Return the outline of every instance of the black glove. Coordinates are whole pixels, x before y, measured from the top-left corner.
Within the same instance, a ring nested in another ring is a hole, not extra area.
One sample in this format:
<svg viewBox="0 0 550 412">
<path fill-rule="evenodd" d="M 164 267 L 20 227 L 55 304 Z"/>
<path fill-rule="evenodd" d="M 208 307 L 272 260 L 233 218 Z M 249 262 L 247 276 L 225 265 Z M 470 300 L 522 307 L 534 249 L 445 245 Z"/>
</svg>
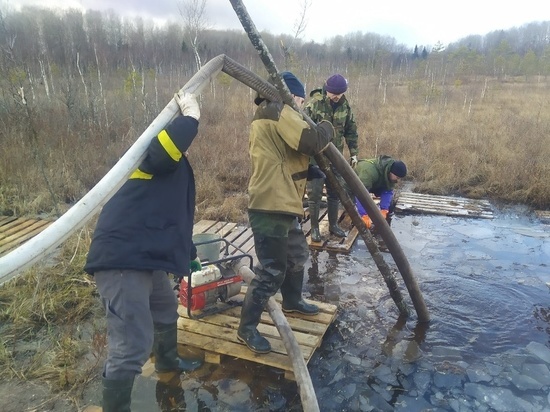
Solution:
<svg viewBox="0 0 550 412">
<path fill-rule="evenodd" d="M 327 177 L 326 176 L 320 168 L 316 165 L 309 165 L 307 177 L 307 180 L 320 179 L 324 179 Z"/>
</svg>

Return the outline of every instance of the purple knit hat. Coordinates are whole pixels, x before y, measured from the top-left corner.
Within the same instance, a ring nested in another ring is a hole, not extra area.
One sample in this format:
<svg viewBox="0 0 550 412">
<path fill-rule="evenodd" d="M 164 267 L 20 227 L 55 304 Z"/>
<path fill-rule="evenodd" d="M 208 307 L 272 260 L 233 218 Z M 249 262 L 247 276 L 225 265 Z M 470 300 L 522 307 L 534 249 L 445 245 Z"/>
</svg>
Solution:
<svg viewBox="0 0 550 412">
<path fill-rule="evenodd" d="M 348 82 L 342 75 L 338 74 L 334 74 L 327 79 L 325 85 L 325 91 L 335 94 L 341 94 L 346 92 L 348 86 Z"/>
</svg>

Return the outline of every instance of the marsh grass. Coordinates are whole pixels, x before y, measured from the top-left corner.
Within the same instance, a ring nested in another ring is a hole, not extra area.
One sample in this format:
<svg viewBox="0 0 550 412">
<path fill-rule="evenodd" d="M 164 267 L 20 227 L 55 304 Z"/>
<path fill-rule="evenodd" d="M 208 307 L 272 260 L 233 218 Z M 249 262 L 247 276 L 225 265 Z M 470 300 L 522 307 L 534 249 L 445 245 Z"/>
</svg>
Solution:
<svg viewBox="0 0 550 412">
<path fill-rule="evenodd" d="M 35 266 L 25 274 L 5 284 L 0 290 L 0 322 L 1 326 L 0 363 L 0 378 L 5 379 L 40 380 L 48 383 L 54 391 L 61 390 L 80 390 L 82 386 L 95 376 L 95 370 L 102 359 L 105 349 L 105 331 L 101 321 L 101 311 L 94 284 L 82 271 L 86 251 L 89 244 L 88 231 L 84 230 L 66 242 L 58 254 L 48 262 Z"/>
<path fill-rule="evenodd" d="M 348 96 L 355 112 L 360 138 L 360 156 L 367 158 L 382 154 L 390 154 L 405 161 L 416 190 L 426 193 L 471 196 L 522 203 L 541 209 L 550 203 L 550 182 L 545 178 L 549 173 L 550 141 L 549 83 L 543 77 L 527 82 L 523 77 L 505 81 L 480 77 L 432 87 L 423 81 L 388 78 L 382 85 L 379 78 L 358 75 L 350 78 Z M 19 123 L 8 123 L 0 150 L 0 212 L 10 215 L 52 214 L 73 204 L 95 185 L 117 161 L 153 118 L 153 113 L 130 116 L 130 110 L 122 102 L 116 109 L 109 127 L 100 127 L 84 116 L 62 126 L 68 114 L 63 106 L 44 105 L 31 112 L 34 126 L 38 132 L 35 140 L 29 138 L 28 130 Z M 215 86 L 215 93 L 205 92 L 201 98 L 202 110 L 200 133 L 190 150 L 197 183 L 197 218 L 226 219 L 242 222 L 246 220 L 246 188 L 249 175 L 248 148 L 248 128 L 254 112 L 253 95 L 247 88 L 235 81 L 219 81 Z M 322 84 L 323 75 L 310 77 L 309 84 Z M 171 97 L 166 87 L 160 101 L 167 102 Z M 19 121 L 25 123 L 24 115 Z"/>
<path fill-rule="evenodd" d="M 381 78 L 356 75 L 350 77 L 350 88 L 347 94 L 354 110 L 359 130 L 360 157 L 367 158 L 387 153 L 406 162 L 415 190 L 430 194 L 459 195 L 522 203 L 539 208 L 547 208 L 550 203 L 550 134 L 549 85 L 543 77 L 526 82 L 524 78 L 508 79 L 463 78 L 434 86 L 424 79 Z M 105 354 L 105 328 L 98 319 L 103 318 L 93 282 L 82 271 L 93 228 L 93 221 L 63 245 L 60 254 L 0 288 L 0 377 L 44 380 L 56 390 L 79 392 L 94 375 Z M 110 124 L 101 126 L 92 120 L 82 105 L 79 117 L 56 103 L 36 105 L 29 118 L 14 109 L 18 115 L 5 122 L 0 149 L 0 215 L 51 215 L 68 208 L 92 188 L 118 160 L 153 119 L 151 113 L 135 113 L 124 99 L 113 107 Z M 199 135 L 191 147 L 189 159 L 193 166 L 197 185 L 196 220 L 206 219 L 246 223 L 247 185 L 250 170 L 248 158 L 248 128 L 254 112 L 253 92 L 238 83 L 224 78 L 201 96 L 201 122 Z M 325 76 L 320 73 L 308 77 L 308 89 L 321 84 Z M 160 100 L 168 103 L 173 92 L 165 84 Z M 31 120 L 37 137 L 31 139 L 26 122 Z"/>
</svg>

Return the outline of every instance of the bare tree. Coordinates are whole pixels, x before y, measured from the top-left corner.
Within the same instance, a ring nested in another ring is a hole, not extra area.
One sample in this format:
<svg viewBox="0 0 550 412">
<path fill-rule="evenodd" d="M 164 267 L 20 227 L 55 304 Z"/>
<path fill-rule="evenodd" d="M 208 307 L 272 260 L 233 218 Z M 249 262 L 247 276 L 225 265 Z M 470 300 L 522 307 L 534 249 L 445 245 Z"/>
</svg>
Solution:
<svg viewBox="0 0 550 412">
<path fill-rule="evenodd" d="M 284 57 L 285 61 L 285 67 L 290 68 L 292 64 L 293 58 L 293 52 L 296 45 L 297 40 L 300 38 L 307 27 L 307 14 L 308 10 L 312 3 L 312 0 L 302 0 L 300 7 L 300 13 L 294 23 L 293 32 L 293 36 L 289 42 L 289 43 L 285 45 L 283 39 L 280 40 L 280 47 Z"/>
<path fill-rule="evenodd" d="M 184 37 L 189 43 L 192 49 L 194 55 L 197 72 L 202 66 L 202 64 L 199 52 L 200 41 L 200 37 L 203 32 L 209 28 L 206 16 L 206 10 L 207 0 L 182 0 L 178 5 L 179 12 L 184 21 Z"/>
</svg>

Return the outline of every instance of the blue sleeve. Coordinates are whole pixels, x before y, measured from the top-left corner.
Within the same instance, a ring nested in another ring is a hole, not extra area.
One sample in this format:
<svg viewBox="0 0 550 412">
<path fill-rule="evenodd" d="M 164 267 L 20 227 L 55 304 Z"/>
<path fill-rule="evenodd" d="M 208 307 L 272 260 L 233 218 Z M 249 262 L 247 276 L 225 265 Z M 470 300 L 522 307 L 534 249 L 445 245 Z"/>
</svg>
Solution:
<svg viewBox="0 0 550 412">
<path fill-rule="evenodd" d="M 390 191 L 385 191 L 380 194 L 380 202 L 379 206 L 381 210 L 389 210 L 390 205 L 393 197 L 393 190 L 388 190 Z"/>
<path fill-rule="evenodd" d="M 366 210 L 364 208 L 358 198 L 355 198 L 355 202 L 358 212 L 361 217 L 367 214 Z"/>
</svg>

